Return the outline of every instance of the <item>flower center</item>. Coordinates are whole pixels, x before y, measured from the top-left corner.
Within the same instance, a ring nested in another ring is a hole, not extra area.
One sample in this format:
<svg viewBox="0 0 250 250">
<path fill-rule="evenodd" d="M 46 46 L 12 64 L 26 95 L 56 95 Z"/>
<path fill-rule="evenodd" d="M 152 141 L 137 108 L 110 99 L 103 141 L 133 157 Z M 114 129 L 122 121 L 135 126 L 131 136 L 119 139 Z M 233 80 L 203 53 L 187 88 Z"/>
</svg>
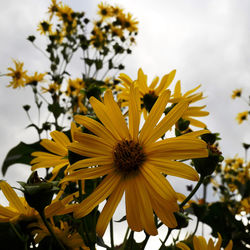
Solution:
<svg viewBox="0 0 250 250">
<path fill-rule="evenodd" d="M 148 92 L 150 93 L 145 94 L 142 99 L 144 106 L 148 112 L 150 112 L 158 97 L 155 93 L 155 92 L 151 90 L 151 91 Z"/>
<path fill-rule="evenodd" d="M 142 148 L 139 143 L 135 142 L 132 140 L 123 140 L 116 145 L 114 152 L 114 164 L 118 171 L 125 175 L 127 175 L 136 172 L 144 162 L 146 157 L 144 153 Z"/>
</svg>

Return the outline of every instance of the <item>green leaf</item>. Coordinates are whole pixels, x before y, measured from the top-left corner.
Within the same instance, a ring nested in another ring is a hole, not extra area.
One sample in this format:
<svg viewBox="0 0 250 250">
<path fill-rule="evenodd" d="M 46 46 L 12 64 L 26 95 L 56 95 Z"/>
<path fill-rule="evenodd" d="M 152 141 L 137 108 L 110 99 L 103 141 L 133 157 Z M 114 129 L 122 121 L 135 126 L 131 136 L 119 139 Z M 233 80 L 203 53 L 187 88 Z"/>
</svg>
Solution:
<svg viewBox="0 0 250 250">
<path fill-rule="evenodd" d="M 40 144 L 40 142 L 38 142 L 31 144 L 27 144 L 23 142 L 20 142 L 18 145 L 10 150 L 5 158 L 3 163 L 2 166 L 2 172 L 3 176 L 6 174 L 7 170 L 9 167 L 10 166 L 17 163 L 20 163 L 29 165 L 32 158 L 31 153 L 37 151 L 44 151 L 44 149 Z"/>
</svg>

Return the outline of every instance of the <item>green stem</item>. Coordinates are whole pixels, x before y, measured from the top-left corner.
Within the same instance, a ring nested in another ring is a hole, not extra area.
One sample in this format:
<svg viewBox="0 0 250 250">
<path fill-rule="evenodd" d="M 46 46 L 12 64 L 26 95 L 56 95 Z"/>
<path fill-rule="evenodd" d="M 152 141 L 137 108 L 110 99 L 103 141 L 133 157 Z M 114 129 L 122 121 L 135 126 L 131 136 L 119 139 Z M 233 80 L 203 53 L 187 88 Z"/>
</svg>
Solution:
<svg viewBox="0 0 250 250">
<path fill-rule="evenodd" d="M 192 235 L 194 236 L 198 228 L 199 222 L 199 218 L 197 216 L 197 220 L 196 225 L 194 231 Z"/>
<path fill-rule="evenodd" d="M 50 233 L 52 237 L 58 244 L 62 250 L 66 250 L 62 243 L 58 240 L 49 224 L 45 216 L 44 211 L 45 210 L 40 210 L 42 211 L 38 211 L 40 215 L 43 222 Z"/>
<path fill-rule="evenodd" d="M 192 191 L 180 205 L 179 206 L 181 210 L 188 201 L 189 201 L 199 188 L 203 182 L 204 178 L 204 176 L 201 176 L 200 179 L 193 190 Z"/>
<path fill-rule="evenodd" d="M 114 237 L 113 232 L 114 234 L 113 229 L 113 220 L 111 217 L 110 224 L 110 237 L 111 245 L 111 249 L 114 249 Z"/>
<path fill-rule="evenodd" d="M 141 249 L 145 249 L 147 243 L 150 237 L 150 235 L 146 233 L 146 236 L 143 242 L 142 247 Z"/>
<path fill-rule="evenodd" d="M 171 228 L 169 228 L 166 236 L 164 240 L 163 239 L 162 244 L 160 248 L 160 249 L 164 247 L 167 240 L 171 233 L 173 229 Z"/>
<path fill-rule="evenodd" d="M 125 243 L 126 243 L 128 234 L 130 229 L 128 226 L 124 237 L 123 243 L 123 247 Z"/>
</svg>

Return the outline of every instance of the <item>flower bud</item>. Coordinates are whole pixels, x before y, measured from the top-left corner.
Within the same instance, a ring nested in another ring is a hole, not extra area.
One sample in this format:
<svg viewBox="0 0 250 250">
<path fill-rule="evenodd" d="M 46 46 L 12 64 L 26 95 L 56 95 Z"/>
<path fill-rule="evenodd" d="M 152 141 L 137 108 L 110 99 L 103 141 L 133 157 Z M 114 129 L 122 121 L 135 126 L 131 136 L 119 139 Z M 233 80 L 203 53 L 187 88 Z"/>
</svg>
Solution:
<svg viewBox="0 0 250 250">
<path fill-rule="evenodd" d="M 49 205 L 51 203 L 54 193 L 60 189 L 56 187 L 57 182 L 46 182 L 48 181 L 42 179 L 38 176 L 37 171 L 36 171 L 32 173 L 28 179 L 27 183 L 21 182 L 19 182 L 23 189 L 24 196 L 29 206 L 35 209 L 39 212 L 43 211 L 45 207 Z"/>
</svg>

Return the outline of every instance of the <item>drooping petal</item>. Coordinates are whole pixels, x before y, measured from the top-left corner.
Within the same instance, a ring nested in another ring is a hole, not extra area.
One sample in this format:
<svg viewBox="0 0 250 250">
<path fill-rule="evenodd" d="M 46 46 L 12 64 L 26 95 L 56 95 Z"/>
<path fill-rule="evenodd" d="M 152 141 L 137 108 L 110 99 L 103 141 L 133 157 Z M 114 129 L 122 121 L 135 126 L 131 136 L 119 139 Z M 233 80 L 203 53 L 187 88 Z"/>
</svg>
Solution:
<svg viewBox="0 0 250 250">
<path fill-rule="evenodd" d="M 125 187 L 125 183 L 122 181 L 117 187 L 109 197 L 107 202 L 104 207 L 98 219 L 98 221 L 96 227 L 96 231 L 98 235 L 102 237 L 103 236 L 108 224 L 114 213 L 121 199 L 124 192 Z"/>
<path fill-rule="evenodd" d="M 205 239 L 201 236 L 194 236 L 193 241 L 194 249 L 198 249 L 202 250 L 203 249 L 207 249 L 207 244 Z"/>
<path fill-rule="evenodd" d="M 137 177 L 131 177 L 126 179 L 125 193 L 126 205 L 126 215 L 128 224 L 130 228 L 134 231 L 139 231 L 143 230 L 143 227 L 140 218 L 138 207 L 134 205 L 137 204 L 137 198 L 138 194 L 137 193 L 137 189 L 134 188 L 134 179 Z"/>
<path fill-rule="evenodd" d="M 157 235 L 157 231 L 154 220 L 152 207 L 147 189 L 145 189 L 143 178 L 145 178 L 139 173 L 134 180 L 135 189 L 138 191 L 137 201 L 137 205 L 139 212 L 140 217 L 142 224 L 143 227 L 146 232 L 151 235 Z"/>
<path fill-rule="evenodd" d="M 165 177 L 157 171 L 155 171 L 153 167 L 147 162 L 140 168 L 142 174 L 146 180 L 149 186 L 157 192 L 160 196 L 166 200 L 173 200 L 177 201 L 177 196 L 174 190 Z"/>
<path fill-rule="evenodd" d="M 74 212 L 74 217 L 79 218 L 83 217 L 92 211 L 97 205 L 103 201 L 116 189 L 118 184 L 119 184 L 121 177 L 117 174 L 114 172 L 110 172 L 98 186 L 94 191 L 94 192 L 90 194 L 87 198 L 80 203 L 78 207 Z"/>
</svg>

